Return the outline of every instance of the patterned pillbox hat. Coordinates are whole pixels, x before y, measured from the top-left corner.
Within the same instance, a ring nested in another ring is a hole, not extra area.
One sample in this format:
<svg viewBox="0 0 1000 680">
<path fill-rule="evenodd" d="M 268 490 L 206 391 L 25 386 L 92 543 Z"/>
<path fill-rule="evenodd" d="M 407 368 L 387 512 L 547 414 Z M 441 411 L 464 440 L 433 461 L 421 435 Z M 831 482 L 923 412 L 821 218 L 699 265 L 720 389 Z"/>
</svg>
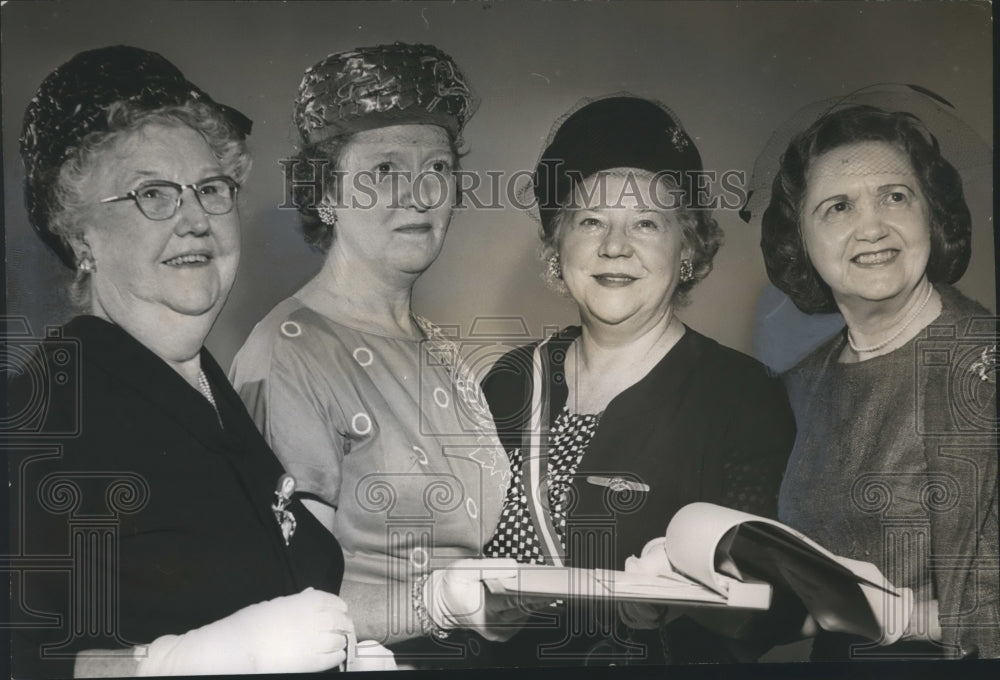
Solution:
<svg viewBox="0 0 1000 680">
<path fill-rule="evenodd" d="M 304 143 L 311 144 L 333 137 L 386 126 L 408 124 L 426 124 L 442 126 L 458 139 L 464 126 L 474 113 L 478 103 L 464 77 L 451 57 L 432 45 L 397 44 L 362 48 L 330 55 L 306 71 L 294 105 L 294 122 Z"/>
</svg>

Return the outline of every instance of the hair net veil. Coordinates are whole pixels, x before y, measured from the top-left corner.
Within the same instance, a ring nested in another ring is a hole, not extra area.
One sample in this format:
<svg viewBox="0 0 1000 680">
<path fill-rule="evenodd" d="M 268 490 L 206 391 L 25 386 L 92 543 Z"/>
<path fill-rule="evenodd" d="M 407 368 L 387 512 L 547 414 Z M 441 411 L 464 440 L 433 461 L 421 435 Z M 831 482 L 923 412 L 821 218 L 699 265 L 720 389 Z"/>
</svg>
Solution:
<svg viewBox="0 0 1000 680">
<path fill-rule="evenodd" d="M 983 173 L 989 173 L 992 163 L 992 148 L 982 137 L 961 119 L 955 107 L 943 97 L 917 85 L 882 83 L 864 87 L 844 96 L 821 100 L 803 107 L 777 128 L 757 158 L 747 187 L 748 197 L 739 215 L 744 221 L 757 225 L 770 200 L 771 187 L 778 170 L 782 156 L 793 139 L 822 117 L 837 110 L 860 105 L 872 106 L 891 112 L 904 112 L 914 115 L 921 121 L 926 132 L 936 140 L 942 155 L 959 171 L 965 184 L 969 184 Z"/>
</svg>

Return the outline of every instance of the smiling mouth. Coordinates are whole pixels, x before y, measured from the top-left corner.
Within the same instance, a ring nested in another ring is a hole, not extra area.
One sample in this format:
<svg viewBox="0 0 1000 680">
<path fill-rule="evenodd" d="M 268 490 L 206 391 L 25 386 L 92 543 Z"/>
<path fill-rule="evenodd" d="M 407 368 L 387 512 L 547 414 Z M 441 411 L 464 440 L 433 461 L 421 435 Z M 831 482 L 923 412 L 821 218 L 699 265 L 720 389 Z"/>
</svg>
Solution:
<svg viewBox="0 0 1000 680">
<path fill-rule="evenodd" d="M 417 224 L 409 224 L 398 227 L 393 231 L 406 234 L 424 234 L 430 232 L 433 228 L 431 224 L 427 223 L 421 223 Z"/>
<path fill-rule="evenodd" d="M 204 253 L 191 253 L 187 254 L 179 255 L 164 261 L 161 263 L 170 266 L 175 267 L 190 266 L 196 266 L 208 264 L 213 259 L 211 255 Z"/>
<path fill-rule="evenodd" d="M 863 266 L 875 266 L 885 264 L 894 260 L 898 255 L 900 251 L 897 249 L 886 249 L 881 251 L 861 253 L 850 259 L 855 264 Z"/>
<path fill-rule="evenodd" d="M 592 275 L 593 277 L 600 285 L 608 287 L 618 287 L 630 285 L 632 283 L 637 280 L 637 278 L 623 273 L 609 273 L 605 274 Z"/>
</svg>

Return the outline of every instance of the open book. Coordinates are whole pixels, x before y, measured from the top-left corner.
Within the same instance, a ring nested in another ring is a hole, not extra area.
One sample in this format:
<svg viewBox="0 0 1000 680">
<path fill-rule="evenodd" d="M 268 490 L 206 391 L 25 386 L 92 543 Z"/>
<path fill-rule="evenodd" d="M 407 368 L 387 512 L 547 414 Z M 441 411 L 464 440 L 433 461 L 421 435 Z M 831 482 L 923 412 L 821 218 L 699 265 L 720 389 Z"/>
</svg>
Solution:
<svg viewBox="0 0 1000 680">
<path fill-rule="evenodd" d="M 821 627 L 878 639 L 884 635 L 887 619 L 899 618 L 904 626 L 911 602 L 909 589 L 894 589 L 874 565 L 836 556 L 801 533 L 773 520 L 700 501 L 683 507 L 670 521 L 664 538 L 648 545 L 641 558 L 628 558 L 633 564 L 628 572 L 527 565 L 503 578 L 485 580 L 490 592 L 561 598 L 604 598 L 699 607 L 731 607 L 766 610 L 771 604 L 772 586 L 795 594 Z M 662 549 L 666 559 L 654 553 Z"/>
<path fill-rule="evenodd" d="M 771 601 L 771 586 L 763 582 L 746 582 L 718 575 L 724 585 L 717 589 L 677 574 L 656 574 L 538 565 L 526 565 L 518 568 L 517 573 L 501 578 L 488 578 L 483 580 L 491 593 L 570 599 L 608 599 L 665 604 L 680 604 L 692 606 L 734 607 L 752 609 L 767 609 Z"/>
</svg>

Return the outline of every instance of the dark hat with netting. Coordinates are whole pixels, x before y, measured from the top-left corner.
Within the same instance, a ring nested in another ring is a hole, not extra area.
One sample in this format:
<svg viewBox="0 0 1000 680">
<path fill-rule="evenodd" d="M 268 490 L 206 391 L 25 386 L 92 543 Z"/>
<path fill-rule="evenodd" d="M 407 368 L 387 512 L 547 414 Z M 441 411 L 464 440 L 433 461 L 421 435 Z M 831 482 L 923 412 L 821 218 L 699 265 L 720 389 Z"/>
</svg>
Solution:
<svg viewBox="0 0 1000 680">
<path fill-rule="evenodd" d="M 837 304 L 830 286 L 814 267 L 803 241 L 803 202 L 817 171 L 835 176 L 914 175 L 917 184 L 910 188 L 920 193 L 930 237 L 930 252 L 923 269 L 930 283 L 954 283 L 962 277 L 970 261 L 973 224 L 965 193 L 968 180 L 990 174 L 992 154 L 988 144 L 958 116 L 955 107 L 941 96 L 919 85 L 887 83 L 866 86 L 844 96 L 815 102 L 799 110 L 775 132 L 756 160 L 746 202 L 739 215 L 747 222 L 761 228 L 761 248 L 769 279 L 805 313 L 835 312 Z M 823 157 L 838 159 L 833 166 L 820 162 Z M 829 156 L 839 149 L 839 156 Z"/>
<path fill-rule="evenodd" d="M 961 173 L 991 168 L 992 150 L 979 134 L 960 118 L 954 106 L 942 96 L 920 85 L 895 83 L 878 83 L 863 87 L 844 95 L 812 102 L 802 107 L 776 129 L 756 159 L 748 187 L 747 199 L 740 211 L 741 218 L 747 223 L 758 224 L 770 201 L 772 185 L 779 172 L 784 154 L 796 138 L 811 127 L 844 110 L 862 106 L 873 107 L 886 112 L 902 114 L 914 119 L 932 144 Z"/>
<path fill-rule="evenodd" d="M 20 151 L 26 174 L 25 196 L 30 222 L 43 241 L 53 249 L 68 266 L 75 267 L 73 252 L 49 229 L 51 195 L 62 164 L 90 133 L 108 131 L 108 109 L 117 103 L 127 103 L 138 108 L 152 110 L 194 101 L 206 102 L 216 108 L 232 127 L 235 135 L 242 139 L 250 133 L 252 122 L 236 109 L 217 103 L 183 76 L 175 66 L 159 54 L 130 46 L 109 46 L 79 53 L 48 75 L 27 107 L 20 142 Z"/>
<path fill-rule="evenodd" d="M 463 75 L 451 57 L 432 45 L 396 43 L 331 54 L 305 72 L 294 105 L 294 122 L 304 143 L 311 144 L 333 137 L 376 128 L 407 124 L 437 125 L 447 129 L 456 139 L 475 111 L 478 103 Z"/>
<path fill-rule="evenodd" d="M 683 189 L 689 184 L 685 177 L 702 169 L 702 159 L 693 141 L 670 109 L 656 101 L 629 95 L 615 95 L 594 100 L 584 100 L 555 125 L 535 171 L 532 184 L 543 228 L 549 231 L 552 219 L 569 196 L 576 183 L 598 172 L 618 168 L 638 169 L 655 174 L 669 172 L 679 179 Z"/>
</svg>

